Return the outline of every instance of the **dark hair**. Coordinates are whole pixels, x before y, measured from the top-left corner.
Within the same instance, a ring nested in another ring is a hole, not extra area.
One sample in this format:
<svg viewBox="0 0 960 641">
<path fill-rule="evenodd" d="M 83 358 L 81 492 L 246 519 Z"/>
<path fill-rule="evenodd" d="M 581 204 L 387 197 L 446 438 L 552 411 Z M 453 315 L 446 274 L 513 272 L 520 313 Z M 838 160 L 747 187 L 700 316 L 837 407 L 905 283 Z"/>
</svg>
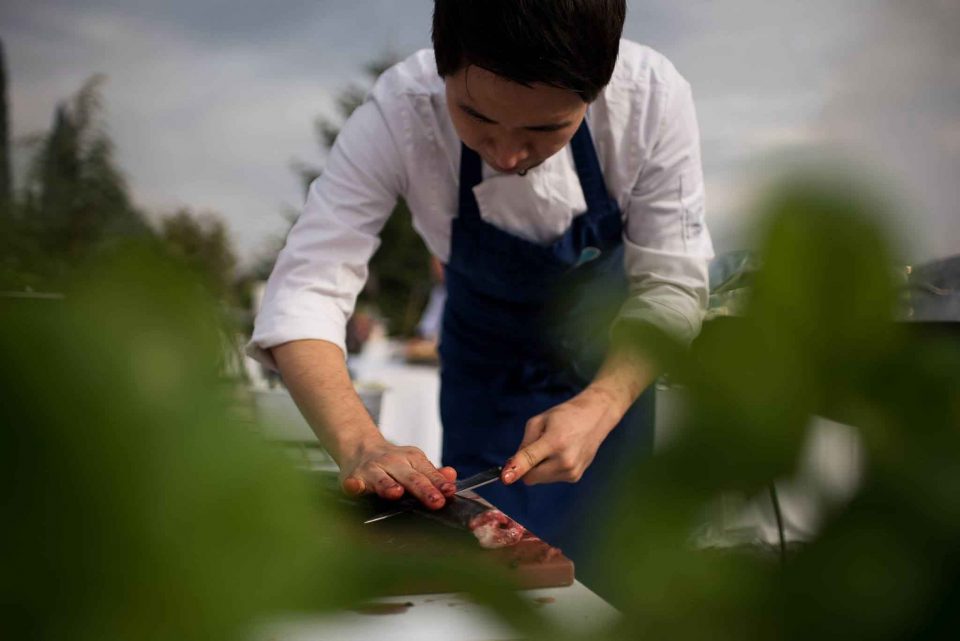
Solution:
<svg viewBox="0 0 960 641">
<path fill-rule="evenodd" d="M 448 76 L 469 65 L 475 65 L 520 84 L 542 83 L 574 91 L 586 102 L 592 102 L 611 78 L 617 58 L 626 10 L 625 0 L 435 0 L 432 35 L 438 71 L 441 76 Z"/>
</svg>

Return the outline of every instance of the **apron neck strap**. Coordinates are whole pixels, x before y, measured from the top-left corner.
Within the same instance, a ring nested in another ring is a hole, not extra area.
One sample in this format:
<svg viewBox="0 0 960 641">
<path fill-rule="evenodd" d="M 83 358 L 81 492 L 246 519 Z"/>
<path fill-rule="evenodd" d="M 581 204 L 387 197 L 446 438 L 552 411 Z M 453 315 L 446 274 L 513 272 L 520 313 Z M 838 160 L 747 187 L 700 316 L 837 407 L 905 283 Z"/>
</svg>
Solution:
<svg viewBox="0 0 960 641">
<path fill-rule="evenodd" d="M 602 171 L 585 116 L 570 144 L 579 180 L 589 210 L 592 210 L 606 202 L 610 198 L 606 188 Z"/>
</svg>

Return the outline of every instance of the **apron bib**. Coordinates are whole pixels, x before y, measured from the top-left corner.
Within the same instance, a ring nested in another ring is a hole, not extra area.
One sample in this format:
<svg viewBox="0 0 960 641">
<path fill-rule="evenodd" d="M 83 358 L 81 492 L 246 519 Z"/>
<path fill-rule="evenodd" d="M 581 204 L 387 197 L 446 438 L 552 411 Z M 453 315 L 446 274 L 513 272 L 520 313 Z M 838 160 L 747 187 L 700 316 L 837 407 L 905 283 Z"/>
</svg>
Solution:
<svg viewBox="0 0 960 641">
<path fill-rule="evenodd" d="M 462 145 L 458 213 L 452 224 L 450 257 L 444 271 L 447 296 L 440 341 L 441 375 L 440 407 L 443 430 L 442 463 L 456 468 L 461 478 L 503 462 L 517 451 L 528 419 L 574 397 L 592 380 L 607 353 L 609 328 L 629 292 L 624 268 L 622 215 L 616 202 L 608 194 L 585 118 L 570 144 L 587 208 L 555 242 L 545 247 L 504 231 L 484 221 L 472 189 L 482 181 L 481 159 L 475 152 Z M 652 448 L 654 408 L 652 387 L 641 396 L 598 450 L 596 457 L 579 482 L 527 486 L 521 482 L 508 487 L 498 483 L 482 488 L 479 493 L 540 537 L 561 549 L 578 564 L 586 562 L 610 484 L 618 467 L 647 455 Z"/>
</svg>

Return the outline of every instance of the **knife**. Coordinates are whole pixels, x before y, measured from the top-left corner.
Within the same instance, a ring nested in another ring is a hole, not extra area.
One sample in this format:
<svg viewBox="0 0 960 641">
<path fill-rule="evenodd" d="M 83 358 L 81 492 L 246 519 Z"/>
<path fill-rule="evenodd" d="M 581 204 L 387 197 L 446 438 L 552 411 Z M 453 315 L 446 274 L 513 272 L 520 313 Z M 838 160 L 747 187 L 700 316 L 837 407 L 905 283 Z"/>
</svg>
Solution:
<svg viewBox="0 0 960 641">
<path fill-rule="evenodd" d="M 456 494 L 458 494 L 484 486 L 499 480 L 502 467 L 496 466 L 456 482 Z M 364 524 L 374 523 L 411 510 L 421 505 L 420 501 L 414 497 L 407 497 L 397 501 L 396 507 L 378 514 L 364 521 Z"/>
</svg>

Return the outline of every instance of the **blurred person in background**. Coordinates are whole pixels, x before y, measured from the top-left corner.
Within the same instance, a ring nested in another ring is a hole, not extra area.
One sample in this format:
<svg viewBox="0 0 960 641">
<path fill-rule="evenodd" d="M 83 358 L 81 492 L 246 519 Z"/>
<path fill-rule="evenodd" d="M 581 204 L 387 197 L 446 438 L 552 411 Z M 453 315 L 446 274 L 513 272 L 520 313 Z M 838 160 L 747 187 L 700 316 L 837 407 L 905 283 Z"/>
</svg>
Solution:
<svg viewBox="0 0 960 641">
<path fill-rule="evenodd" d="M 347 354 L 359 354 L 370 337 L 376 322 L 373 316 L 366 310 L 358 309 L 351 316 L 346 324 L 345 335 L 345 346 Z"/>
<path fill-rule="evenodd" d="M 305 207 L 276 263 L 248 351 L 281 374 L 308 422 L 340 467 L 343 489 L 350 494 L 375 493 L 392 500 L 409 493 L 436 510 L 455 492 L 454 478 L 503 464 L 502 481 L 480 492 L 502 510 L 579 562 L 600 519 L 597 508 L 618 465 L 642 458 L 652 447 L 655 364 L 640 350 L 610 349 L 611 338 L 631 324 L 651 326 L 685 344 L 698 333 L 708 294 L 707 264 L 713 248 L 704 219 L 704 193 L 698 129 L 690 85 L 665 57 L 649 48 L 621 38 L 626 7 L 624 0 L 514 1 L 508 0 L 436 0 L 433 18 L 433 50 L 420 51 L 386 71 L 341 131 L 322 176 L 311 185 Z M 446 301 L 440 338 L 443 466 L 438 469 L 419 449 L 387 442 L 364 410 L 344 367 L 344 328 L 367 275 L 367 263 L 378 244 L 378 233 L 399 196 L 409 204 L 417 231 L 445 267 Z"/>
<path fill-rule="evenodd" d="M 446 297 L 446 288 L 444 282 L 443 265 L 437 257 L 430 256 L 430 273 L 432 284 L 427 303 L 416 329 L 417 337 L 408 340 L 404 346 L 405 359 L 412 363 L 437 363 L 439 359 L 438 346 Z"/>
</svg>

